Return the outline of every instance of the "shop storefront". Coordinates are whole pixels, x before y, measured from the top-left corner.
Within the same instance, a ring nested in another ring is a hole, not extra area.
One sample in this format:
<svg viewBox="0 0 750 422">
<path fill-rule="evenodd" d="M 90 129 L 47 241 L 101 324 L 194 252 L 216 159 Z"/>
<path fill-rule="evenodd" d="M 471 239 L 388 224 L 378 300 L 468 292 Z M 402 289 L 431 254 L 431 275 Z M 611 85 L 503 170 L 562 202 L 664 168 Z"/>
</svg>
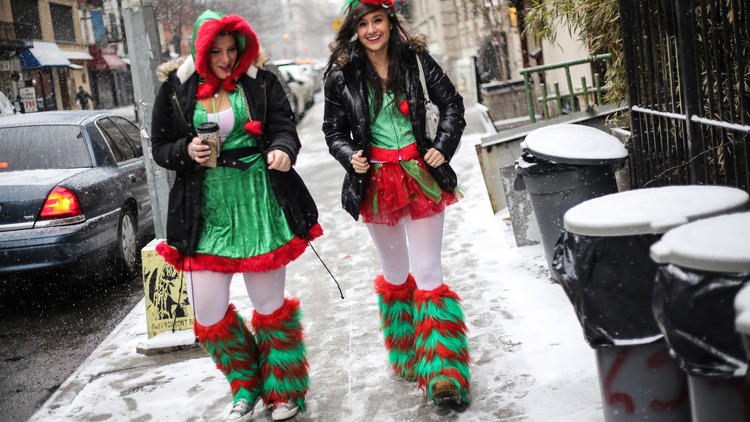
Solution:
<svg viewBox="0 0 750 422">
<path fill-rule="evenodd" d="M 89 81 L 89 63 L 94 59 L 89 53 L 88 49 L 67 49 L 63 46 L 62 50 L 65 55 L 72 63 L 67 70 L 67 87 L 70 98 L 72 102 L 71 106 L 64 108 L 79 109 L 81 105 L 77 104 L 75 96 L 78 91 L 78 86 L 83 86 L 86 92 L 91 92 Z"/>
<path fill-rule="evenodd" d="M 71 99 L 67 88 L 68 74 L 68 69 L 71 64 L 57 44 L 53 42 L 34 41 L 32 47 L 25 50 L 21 53 L 22 79 L 19 83 L 21 94 L 26 112 L 57 110 L 65 107 L 70 108 Z"/>
<path fill-rule="evenodd" d="M 114 45 L 110 45 L 103 48 L 99 48 L 94 45 L 89 45 L 89 51 L 93 59 L 90 63 L 91 77 L 91 93 L 94 98 L 98 108 L 111 108 L 132 105 L 133 101 L 133 95 L 132 78 L 128 67 L 119 56 Z"/>
</svg>

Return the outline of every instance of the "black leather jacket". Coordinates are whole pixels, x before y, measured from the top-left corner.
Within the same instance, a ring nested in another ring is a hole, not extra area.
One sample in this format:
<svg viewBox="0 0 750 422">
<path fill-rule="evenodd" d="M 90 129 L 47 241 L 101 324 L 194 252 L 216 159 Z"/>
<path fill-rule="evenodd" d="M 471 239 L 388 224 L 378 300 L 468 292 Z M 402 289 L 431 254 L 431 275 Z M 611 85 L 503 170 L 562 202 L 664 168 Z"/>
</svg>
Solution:
<svg viewBox="0 0 750 422">
<path fill-rule="evenodd" d="M 444 154 L 447 162 L 435 169 L 427 165 L 428 170 L 443 189 L 448 192 L 453 192 L 457 183 L 456 175 L 448 163 L 457 148 L 465 126 L 463 100 L 447 76 L 431 56 L 425 50 L 409 45 L 404 48 L 400 63 L 405 76 L 405 91 L 410 111 L 410 118 L 418 150 L 423 157 L 430 148 L 435 148 Z M 325 81 L 325 107 L 323 128 L 330 153 L 347 170 L 342 189 L 342 207 L 357 220 L 368 174 L 356 174 L 351 164 L 351 156 L 361 149 L 369 160 L 369 147 L 371 139 L 368 104 L 366 99 L 365 64 L 366 58 L 354 47 L 349 60 L 343 65 L 334 65 Z M 436 139 L 431 143 L 425 137 L 425 116 L 424 101 L 415 54 L 420 56 L 430 99 L 441 111 Z"/>
<path fill-rule="evenodd" d="M 169 194 L 167 225 L 167 243 L 185 255 L 192 256 L 196 248 L 201 205 L 202 185 L 206 168 L 192 160 L 187 153 L 187 145 L 195 135 L 193 124 L 193 114 L 196 104 L 198 74 L 194 73 L 184 82 L 180 81 L 175 71 L 171 71 L 162 85 L 157 95 L 152 116 L 152 143 L 154 160 L 162 167 L 176 172 L 176 178 Z M 301 147 L 289 103 L 280 83 L 272 73 L 258 68 L 255 79 L 244 73 L 239 81 L 248 97 L 250 112 L 254 119 L 262 122 L 264 134 L 256 138 L 264 156 L 272 149 L 280 149 L 288 154 L 293 164 Z M 317 221 L 317 207 L 298 174 L 292 169 L 286 173 L 270 169 L 269 174 L 276 197 L 285 213 L 286 219 L 295 235 L 308 238 L 310 229 Z"/>
</svg>

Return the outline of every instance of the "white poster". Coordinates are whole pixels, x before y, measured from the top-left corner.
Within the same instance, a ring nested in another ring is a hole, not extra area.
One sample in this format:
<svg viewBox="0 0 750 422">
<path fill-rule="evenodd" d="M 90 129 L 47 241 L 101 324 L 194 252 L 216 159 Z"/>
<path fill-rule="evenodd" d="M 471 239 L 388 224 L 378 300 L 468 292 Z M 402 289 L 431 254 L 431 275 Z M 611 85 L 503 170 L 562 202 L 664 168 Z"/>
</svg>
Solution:
<svg viewBox="0 0 750 422">
<path fill-rule="evenodd" d="M 25 87 L 20 89 L 20 95 L 24 106 L 24 110 L 26 113 L 39 111 L 37 109 L 37 104 L 35 92 L 35 87 Z"/>
</svg>

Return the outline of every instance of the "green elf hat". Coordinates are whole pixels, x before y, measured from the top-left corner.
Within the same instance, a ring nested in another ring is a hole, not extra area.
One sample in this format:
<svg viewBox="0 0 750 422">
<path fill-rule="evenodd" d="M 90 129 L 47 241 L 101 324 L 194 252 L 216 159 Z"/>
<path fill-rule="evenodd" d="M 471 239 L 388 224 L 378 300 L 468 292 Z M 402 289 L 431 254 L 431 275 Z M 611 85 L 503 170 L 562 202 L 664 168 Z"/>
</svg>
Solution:
<svg viewBox="0 0 750 422">
<path fill-rule="evenodd" d="M 393 0 L 346 0 L 346 1 L 342 9 L 345 11 L 345 14 L 349 14 L 356 6 L 362 3 L 370 4 L 376 6 L 381 6 L 384 8 L 393 8 L 394 4 Z M 403 3 L 405 2 L 402 0 L 400 1 Z"/>
</svg>

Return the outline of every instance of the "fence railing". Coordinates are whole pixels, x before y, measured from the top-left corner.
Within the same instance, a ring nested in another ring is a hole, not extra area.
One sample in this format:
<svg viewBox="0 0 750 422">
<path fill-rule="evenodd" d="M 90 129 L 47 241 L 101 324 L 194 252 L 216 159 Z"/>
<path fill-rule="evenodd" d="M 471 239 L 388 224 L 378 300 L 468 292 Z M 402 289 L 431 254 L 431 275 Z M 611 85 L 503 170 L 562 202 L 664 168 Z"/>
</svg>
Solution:
<svg viewBox="0 0 750 422">
<path fill-rule="evenodd" d="M 747 144 L 750 128 L 750 8 L 748 1 L 730 0 L 620 0 L 621 29 L 624 45 L 632 136 L 630 148 L 632 185 L 638 187 L 694 183 L 728 185 L 750 190 L 750 149 Z"/>
<path fill-rule="evenodd" d="M 536 116 L 532 75 L 536 73 L 541 73 L 551 70 L 564 69 L 567 88 L 567 93 L 561 94 L 559 85 L 556 80 L 553 84 L 554 92 L 551 96 L 543 82 L 539 86 L 542 95 L 536 99 L 541 105 L 543 115 L 545 120 L 550 119 L 549 103 L 554 102 L 558 111 L 563 110 L 563 100 L 567 99 L 570 104 L 570 111 L 580 111 L 580 106 L 576 108 L 576 98 L 581 97 L 585 108 L 589 107 L 590 101 L 589 96 L 594 95 L 594 102 L 598 105 L 602 104 L 602 93 L 607 87 L 601 85 L 600 75 L 595 72 L 593 84 L 590 89 L 585 76 L 581 76 L 581 90 L 575 92 L 570 71 L 571 66 L 602 61 L 609 67 L 611 58 L 611 54 L 600 54 L 591 57 L 521 69 L 520 72 L 523 77 L 528 109 L 529 118 L 532 123 L 536 122 Z"/>
</svg>

